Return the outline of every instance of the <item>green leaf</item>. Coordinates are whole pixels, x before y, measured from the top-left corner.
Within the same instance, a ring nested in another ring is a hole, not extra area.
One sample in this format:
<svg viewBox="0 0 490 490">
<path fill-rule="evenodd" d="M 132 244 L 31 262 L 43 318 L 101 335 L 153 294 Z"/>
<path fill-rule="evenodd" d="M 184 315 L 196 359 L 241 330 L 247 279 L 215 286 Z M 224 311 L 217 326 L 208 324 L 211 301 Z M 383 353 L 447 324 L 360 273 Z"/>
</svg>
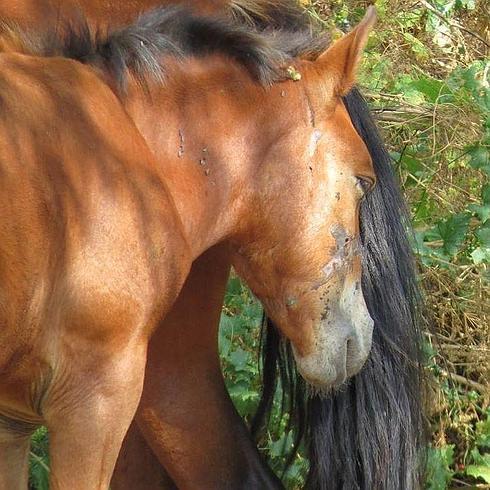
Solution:
<svg viewBox="0 0 490 490">
<path fill-rule="evenodd" d="M 486 184 L 482 186 L 482 190 L 481 195 L 483 203 L 488 204 L 490 204 L 490 184 Z"/>
<path fill-rule="evenodd" d="M 484 420 L 476 423 L 476 429 L 477 437 L 476 441 L 477 445 L 485 448 L 490 449 L 490 415 Z M 487 455 L 490 460 L 490 454 L 486 454 Z M 490 466 L 490 461 L 488 462 L 489 466 Z"/>
<path fill-rule="evenodd" d="M 469 210 L 475 213 L 478 217 L 483 223 L 487 221 L 490 217 L 490 204 L 480 205 L 476 204 L 472 204 L 468 206 Z"/>
<path fill-rule="evenodd" d="M 228 355 L 232 345 L 229 336 L 230 331 L 226 328 L 231 322 L 231 318 L 227 317 L 223 312 L 221 316 L 219 332 L 219 347 L 221 355 L 226 358 Z"/>
<path fill-rule="evenodd" d="M 487 221 L 482 225 L 475 231 L 475 235 L 476 235 L 480 244 L 485 248 L 486 248 L 490 249 L 490 221 Z"/>
<path fill-rule="evenodd" d="M 470 456 L 469 463 L 478 466 L 490 466 L 490 454 L 486 453 L 482 455 L 477 447 L 474 447 L 470 452 Z"/>
<path fill-rule="evenodd" d="M 476 1 L 474 0 L 456 0 L 456 7 L 459 8 L 464 8 L 468 10 L 474 10 L 476 6 Z"/>
<path fill-rule="evenodd" d="M 293 444 L 293 434 L 291 431 L 286 434 L 282 434 L 280 438 L 269 445 L 270 454 L 274 457 L 278 457 L 284 455 L 285 451 L 289 447 Z"/>
<path fill-rule="evenodd" d="M 229 358 L 235 369 L 235 370 L 240 371 L 247 369 L 247 365 L 249 358 L 249 353 L 244 350 L 240 348 L 235 349 L 229 356 Z"/>
<path fill-rule="evenodd" d="M 482 247 L 478 247 L 470 253 L 471 256 L 474 264 L 489 263 L 490 263 L 490 250 L 481 248 Z"/>
<path fill-rule="evenodd" d="M 416 185 L 417 181 L 411 176 L 413 176 L 419 179 L 423 178 L 427 172 L 420 162 L 420 160 L 414 157 L 409 154 L 405 153 L 401 158 L 398 158 L 399 163 L 403 169 L 408 171 L 410 175 L 407 178 L 405 185 Z"/>
<path fill-rule="evenodd" d="M 450 445 L 438 448 L 429 447 L 427 462 L 428 480 L 427 490 L 446 490 L 448 482 L 451 480 L 454 473 L 450 468 L 453 462 L 454 456 L 454 445 Z"/>
<path fill-rule="evenodd" d="M 258 394 L 255 390 L 251 389 L 250 384 L 247 382 L 242 380 L 231 384 L 227 383 L 228 390 L 233 401 L 237 409 L 242 417 L 250 415 L 255 412 L 258 399 Z"/>
<path fill-rule="evenodd" d="M 413 214 L 415 222 L 421 222 L 425 224 L 436 212 L 437 210 L 436 206 L 434 202 L 430 197 L 428 193 L 424 193 L 420 198 L 416 204 Z"/>
<path fill-rule="evenodd" d="M 447 219 L 440 221 L 437 225 L 437 231 L 440 237 L 443 241 L 443 251 L 447 256 L 452 257 L 458 253 L 465 239 L 471 215 L 467 213 L 460 213 L 452 216 Z"/>
<path fill-rule="evenodd" d="M 412 50 L 417 57 L 422 60 L 428 59 L 429 53 L 426 46 L 418 39 L 414 36 L 408 32 L 403 32 L 403 36 L 410 46 Z"/>
<path fill-rule="evenodd" d="M 483 479 L 486 483 L 490 483 L 490 467 L 488 466 L 487 466 L 470 465 L 466 467 L 465 473 L 470 476 Z"/>
<path fill-rule="evenodd" d="M 432 2 L 434 7 L 435 7 L 442 13 L 447 15 L 448 14 L 452 11 L 457 1 L 458 0 L 433 0 Z"/>
<path fill-rule="evenodd" d="M 48 455 L 49 439 L 46 427 L 40 427 L 33 435 L 31 439 L 31 449 L 29 457 L 29 487 L 38 490 L 49 490 L 49 457 Z"/>
<path fill-rule="evenodd" d="M 242 292 L 242 287 L 240 279 L 236 276 L 232 277 L 228 280 L 227 289 L 227 295 L 238 295 Z"/>
<path fill-rule="evenodd" d="M 452 93 L 447 85 L 443 82 L 436 79 L 427 77 L 424 77 L 419 79 L 412 82 L 411 86 L 416 89 L 423 94 L 428 102 L 435 103 L 442 96 L 449 95 Z"/>
</svg>

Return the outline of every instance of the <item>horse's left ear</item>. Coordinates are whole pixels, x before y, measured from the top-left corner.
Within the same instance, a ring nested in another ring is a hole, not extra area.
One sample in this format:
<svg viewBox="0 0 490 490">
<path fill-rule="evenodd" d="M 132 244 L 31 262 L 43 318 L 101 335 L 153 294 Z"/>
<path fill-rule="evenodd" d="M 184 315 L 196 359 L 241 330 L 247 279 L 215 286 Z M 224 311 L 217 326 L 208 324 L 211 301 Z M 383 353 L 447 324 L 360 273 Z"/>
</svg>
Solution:
<svg viewBox="0 0 490 490">
<path fill-rule="evenodd" d="M 363 19 L 352 31 L 335 42 L 322 54 L 317 59 L 314 63 L 319 67 L 323 73 L 327 73 L 333 86 L 334 94 L 342 96 L 347 94 L 355 83 L 358 68 L 364 48 L 366 46 L 369 34 L 376 20 L 376 10 L 374 6 L 369 6 Z"/>
</svg>

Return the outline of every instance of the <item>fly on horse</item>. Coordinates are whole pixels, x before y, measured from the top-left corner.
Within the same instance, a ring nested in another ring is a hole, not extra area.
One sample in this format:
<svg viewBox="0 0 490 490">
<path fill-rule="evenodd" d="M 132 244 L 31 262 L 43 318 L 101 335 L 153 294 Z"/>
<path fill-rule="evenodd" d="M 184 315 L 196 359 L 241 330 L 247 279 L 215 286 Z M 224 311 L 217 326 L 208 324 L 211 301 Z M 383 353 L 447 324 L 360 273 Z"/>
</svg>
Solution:
<svg viewBox="0 0 490 490">
<path fill-rule="evenodd" d="M 356 66 L 373 17 L 369 16 L 354 32 L 311 61 L 311 45 L 298 38 L 297 32 L 258 35 L 219 21 L 186 19 L 183 11 L 157 11 L 141 20 L 137 24 L 97 43 L 84 36 L 69 40 L 57 54 L 72 55 L 91 65 L 114 88 L 127 81 L 123 103 L 156 157 L 182 221 L 193 259 L 214 244 L 225 243 L 203 266 L 230 254 L 231 260 L 265 305 L 266 311 L 292 345 L 301 374 L 320 390 L 340 383 L 359 370 L 369 351 L 371 316 L 376 320 L 374 349 L 366 367 L 343 391 L 312 399 L 306 409 L 302 404 L 303 386 L 293 378 L 282 377 L 297 388 L 292 419 L 300 424 L 307 409 L 312 432 L 297 431 L 309 441 L 312 465 L 310 485 L 320 488 L 413 488 L 417 479 L 416 464 L 420 422 L 417 377 L 417 332 L 411 299 L 415 297 L 412 266 L 401 217 L 403 211 L 384 150 L 358 93 L 350 91 Z M 199 474 L 200 481 L 184 475 L 186 463 L 175 450 L 185 432 L 165 411 L 180 385 L 167 374 L 172 342 L 182 342 L 183 334 L 163 321 L 156 333 L 149 378 L 137 420 L 156 455 L 164 463 L 177 485 L 183 488 L 219 488 L 208 483 L 213 476 Z M 276 366 L 288 366 L 280 360 L 285 352 L 273 326 L 265 343 L 265 387 L 258 420 L 265 419 L 275 384 Z M 228 488 L 274 487 L 278 484 L 265 475 L 255 453 L 247 448 L 242 467 L 248 480 L 230 474 Z M 194 366 L 209 366 L 208 373 L 219 374 L 213 328 L 199 347 L 206 354 L 196 362 L 189 355 L 195 377 Z M 220 376 L 211 383 L 213 405 L 221 405 L 230 427 L 244 433 L 228 407 Z M 301 81 L 279 81 L 266 91 L 249 75 L 267 82 L 280 76 L 279 66 L 290 62 Z M 359 284 L 361 251 L 364 255 L 363 290 L 371 315 L 367 313 Z M 217 307 L 225 266 L 215 274 L 218 294 L 209 296 Z M 361 200 L 361 230 L 358 223 L 358 204 L 377 176 L 379 184 Z M 203 59 L 187 58 L 177 63 L 174 56 L 204 55 Z M 172 32 L 169 19 L 184 29 Z M 191 297 L 204 291 L 190 286 Z M 170 316 L 169 324 L 179 324 L 179 317 Z M 400 431 L 397 438 L 387 437 L 393 430 Z M 207 276 L 198 266 L 196 277 Z M 397 302 L 390 309 L 385 297 Z M 144 89 L 137 83 L 146 75 Z M 139 49 L 130 39 L 142 41 Z M 287 54 L 298 54 L 297 59 L 288 59 Z M 341 425 L 345 433 L 331 430 Z M 160 68 L 165 68 L 165 86 Z"/>
</svg>

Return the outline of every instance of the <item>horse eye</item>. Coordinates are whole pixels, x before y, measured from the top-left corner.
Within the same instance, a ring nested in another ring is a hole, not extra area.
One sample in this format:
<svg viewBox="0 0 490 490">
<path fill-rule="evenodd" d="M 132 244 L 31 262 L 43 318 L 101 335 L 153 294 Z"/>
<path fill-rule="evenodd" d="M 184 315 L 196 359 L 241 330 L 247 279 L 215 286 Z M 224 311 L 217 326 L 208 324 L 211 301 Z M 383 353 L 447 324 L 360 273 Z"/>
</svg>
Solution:
<svg viewBox="0 0 490 490">
<path fill-rule="evenodd" d="M 364 176 L 359 176 L 357 177 L 356 178 L 358 187 L 361 189 L 363 194 L 365 194 L 369 192 L 374 187 L 375 183 L 374 179 Z"/>
</svg>

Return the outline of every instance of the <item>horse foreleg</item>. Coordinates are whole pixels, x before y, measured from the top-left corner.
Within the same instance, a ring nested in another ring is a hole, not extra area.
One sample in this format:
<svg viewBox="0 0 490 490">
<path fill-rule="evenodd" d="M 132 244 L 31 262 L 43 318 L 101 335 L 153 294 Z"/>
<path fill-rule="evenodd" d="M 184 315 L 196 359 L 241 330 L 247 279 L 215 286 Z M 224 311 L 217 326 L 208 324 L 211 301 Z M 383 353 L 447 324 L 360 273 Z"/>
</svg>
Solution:
<svg viewBox="0 0 490 490">
<path fill-rule="evenodd" d="M 69 376 L 63 375 L 51 393 L 45 416 L 50 436 L 50 460 L 51 464 L 50 485 L 51 490 L 107 490 L 123 439 L 134 415 L 141 395 L 146 357 L 146 346 L 143 341 L 137 346 L 105 359 L 98 357 L 97 362 L 86 363 L 71 359 Z"/>
<path fill-rule="evenodd" d="M 149 490 L 178 488 L 183 489 L 209 490 L 263 488 L 283 488 L 261 459 L 244 423 L 235 410 L 225 388 L 221 373 L 217 344 L 218 325 L 229 268 L 225 247 L 214 247 L 196 261 L 176 304 L 155 333 L 150 342 L 143 395 L 137 416 L 138 426 L 133 425 L 123 445 L 111 486 L 112 490 Z M 168 482 L 158 460 L 163 465 L 175 483 Z M 138 428 L 143 432 L 146 443 L 138 432 Z M 149 452 L 148 444 L 152 447 L 153 454 Z"/>
<path fill-rule="evenodd" d="M 176 403 L 175 408 L 160 407 L 156 409 L 166 411 L 162 418 L 179 416 L 188 417 L 189 424 L 198 426 L 205 422 L 200 404 L 192 406 L 192 393 L 201 375 L 206 376 L 210 356 L 214 377 L 213 383 L 222 383 L 217 360 L 217 327 L 230 266 L 226 246 L 216 246 L 196 260 L 177 301 L 150 341 L 149 356 L 145 378 L 151 377 L 153 381 L 144 387 L 148 397 L 170 401 L 173 397 Z M 153 490 L 160 489 L 171 490 L 177 488 L 153 451 L 148 445 L 135 421 L 127 433 L 120 453 L 111 484 L 111 490 Z M 190 426 L 185 434 L 169 443 L 157 431 L 152 438 L 160 446 L 160 457 L 171 473 L 186 471 L 190 480 L 196 479 L 203 470 L 211 474 L 206 462 L 197 455 L 203 451 L 211 458 L 218 459 L 210 450 L 216 442 L 200 439 Z M 220 411 L 223 394 L 221 390 L 218 405 L 209 389 L 201 401 L 209 407 L 215 407 L 219 421 L 228 416 Z M 175 451 L 175 447 L 184 457 L 175 462 L 169 461 L 168 454 Z M 193 359 L 188 365 L 187 360 L 193 351 Z M 168 392 L 168 384 L 173 385 L 172 391 Z M 196 383 L 191 381 L 197 375 Z"/>
<path fill-rule="evenodd" d="M 177 490 L 177 488 L 162 465 L 157 458 L 154 453 L 145 440 L 135 421 L 133 421 L 125 437 L 117 462 L 111 484 L 111 490 Z"/>
</svg>

